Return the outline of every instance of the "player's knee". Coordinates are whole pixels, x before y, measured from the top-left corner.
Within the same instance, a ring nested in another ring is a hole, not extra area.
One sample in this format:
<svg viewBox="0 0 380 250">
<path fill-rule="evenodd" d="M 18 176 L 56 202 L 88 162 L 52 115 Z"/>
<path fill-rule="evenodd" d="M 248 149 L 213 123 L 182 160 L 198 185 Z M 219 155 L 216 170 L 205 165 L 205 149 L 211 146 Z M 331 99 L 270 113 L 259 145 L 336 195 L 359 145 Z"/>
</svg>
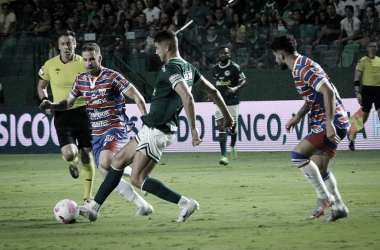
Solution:
<svg viewBox="0 0 380 250">
<path fill-rule="evenodd" d="M 69 162 L 73 161 L 77 155 L 73 152 L 67 151 L 66 152 L 62 152 L 62 155 L 65 160 Z"/>
<path fill-rule="evenodd" d="M 293 151 L 292 151 L 291 155 L 291 159 L 295 165 L 299 168 L 300 168 L 306 165 L 310 162 L 310 158 L 300 153 Z"/>
<path fill-rule="evenodd" d="M 131 183 L 132 185 L 138 188 L 141 188 L 142 182 L 138 177 L 139 176 L 133 175 L 133 170 L 132 173 L 130 177 Z"/>
</svg>

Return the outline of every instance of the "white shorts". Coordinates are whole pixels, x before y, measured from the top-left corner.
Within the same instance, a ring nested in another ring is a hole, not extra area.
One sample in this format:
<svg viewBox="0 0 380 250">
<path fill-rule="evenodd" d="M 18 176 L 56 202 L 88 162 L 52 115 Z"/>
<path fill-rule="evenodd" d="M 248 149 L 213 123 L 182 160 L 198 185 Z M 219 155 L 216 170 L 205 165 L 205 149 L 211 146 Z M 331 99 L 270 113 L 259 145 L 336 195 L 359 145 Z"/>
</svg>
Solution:
<svg viewBox="0 0 380 250">
<path fill-rule="evenodd" d="M 144 125 L 135 138 L 138 144 L 136 151 L 139 151 L 146 155 L 157 163 L 159 161 L 162 154 L 163 150 L 171 144 L 174 140 L 176 135 L 171 133 L 166 134 L 159 130 L 155 128 L 150 128 Z"/>
<path fill-rule="evenodd" d="M 239 113 L 239 104 L 235 105 L 233 105 L 227 106 L 227 109 L 232 117 L 233 117 L 235 123 L 237 123 L 237 121 Z M 217 105 L 214 105 L 215 109 L 215 113 L 214 114 L 215 120 L 219 120 L 223 118 L 223 114 L 222 113 Z"/>
</svg>

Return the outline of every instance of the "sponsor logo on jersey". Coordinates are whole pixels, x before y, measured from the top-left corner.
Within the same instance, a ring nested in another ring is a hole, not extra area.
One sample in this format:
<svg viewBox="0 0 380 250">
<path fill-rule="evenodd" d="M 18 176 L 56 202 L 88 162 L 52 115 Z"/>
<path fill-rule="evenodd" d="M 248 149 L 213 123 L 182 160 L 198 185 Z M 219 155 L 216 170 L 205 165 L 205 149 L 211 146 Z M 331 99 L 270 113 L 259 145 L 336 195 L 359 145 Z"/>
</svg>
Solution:
<svg viewBox="0 0 380 250">
<path fill-rule="evenodd" d="M 107 126 L 108 125 L 108 121 L 97 121 L 99 122 L 94 122 L 92 123 L 92 127 L 100 127 Z"/>
<path fill-rule="evenodd" d="M 101 95 L 105 95 L 106 91 L 106 89 L 100 89 L 98 90 L 100 94 Z"/>
<path fill-rule="evenodd" d="M 105 99 L 94 100 L 96 101 L 91 102 L 91 104 L 102 104 L 107 102 L 107 98 L 103 98 Z"/>
<path fill-rule="evenodd" d="M 58 74 L 60 70 L 61 69 L 57 68 L 55 70 L 57 73 Z"/>
<path fill-rule="evenodd" d="M 227 86 L 231 85 L 231 81 L 229 80 L 227 81 L 216 81 L 216 86 Z"/>
<path fill-rule="evenodd" d="M 97 120 L 108 116 L 109 114 L 109 110 L 105 111 L 99 112 L 95 109 L 94 108 L 94 113 L 90 113 L 89 116 L 90 114 L 90 119 Z"/>
<path fill-rule="evenodd" d="M 184 73 L 184 77 L 186 81 L 190 81 L 193 80 L 192 72 L 190 71 Z"/>
</svg>

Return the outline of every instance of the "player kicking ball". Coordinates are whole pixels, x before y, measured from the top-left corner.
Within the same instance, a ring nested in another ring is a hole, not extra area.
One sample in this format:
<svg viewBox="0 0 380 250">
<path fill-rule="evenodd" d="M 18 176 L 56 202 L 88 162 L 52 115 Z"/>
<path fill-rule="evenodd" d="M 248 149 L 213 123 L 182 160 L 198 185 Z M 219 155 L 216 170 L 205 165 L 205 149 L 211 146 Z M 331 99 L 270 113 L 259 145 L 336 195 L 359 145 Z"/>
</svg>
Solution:
<svg viewBox="0 0 380 250">
<path fill-rule="evenodd" d="M 286 129 L 288 133 L 299 123 L 306 114 L 310 111 L 310 120 L 312 131 L 293 149 L 291 157 L 293 162 L 305 175 L 310 183 L 315 189 L 318 196 L 317 203 L 314 210 L 310 216 L 311 219 L 318 218 L 323 215 L 328 207 L 332 206 L 332 213 L 322 222 L 332 222 L 348 216 L 349 211 L 343 202 L 338 190 L 336 180 L 333 174 L 329 168 L 329 163 L 336 154 L 337 144 L 347 135 L 349 124 L 349 119 L 338 92 L 325 72 L 317 63 L 308 58 L 297 53 L 297 45 L 293 36 L 289 35 L 283 35 L 275 38 L 271 45 L 272 50 L 276 60 L 282 70 L 291 69 L 297 90 L 306 103 L 303 106 L 294 117 L 287 122 Z"/>
</svg>

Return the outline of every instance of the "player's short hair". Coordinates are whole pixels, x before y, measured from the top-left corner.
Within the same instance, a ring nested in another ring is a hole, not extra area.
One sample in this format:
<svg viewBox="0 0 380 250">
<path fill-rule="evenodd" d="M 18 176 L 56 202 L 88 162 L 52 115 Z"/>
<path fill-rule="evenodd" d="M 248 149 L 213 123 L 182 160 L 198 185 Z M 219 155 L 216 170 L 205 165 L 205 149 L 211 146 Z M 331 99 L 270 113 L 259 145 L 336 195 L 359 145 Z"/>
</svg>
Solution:
<svg viewBox="0 0 380 250">
<path fill-rule="evenodd" d="M 74 40 L 76 39 L 76 35 L 75 32 L 68 30 L 64 30 L 64 31 L 60 33 L 60 35 L 58 39 L 58 41 L 60 37 L 65 36 L 71 36 L 75 39 Z"/>
<path fill-rule="evenodd" d="M 370 39 L 368 43 L 369 44 L 370 43 L 374 43 L 378 44 L 378 40 L 376 39 Z"/>
<path fill-rule="evenodd" d="M 82 48 L 82 52 L 95 51 L 95 53 L 101 55 L 101 51 L 99 46 L 95 43 L 88 43 L 84 44 Z"/>
<path fill-rule="evenodd" d="M 297 44 L 295 38 L 291 35 L 287 34 L 285 35 L 279 36 L 274 39 L 270 46 L 272 51 L 276 52 L 276 51 L 280 50 L 284 50 L 286 52 L 290 54 L 294 54 L 296 52 L 297 48 Z"/>
<path fill-rule="evenodd" d="M 173 44 L 178 44 L 178 40 L 175 33 L 173 31 L 169 30 L 162 30 L 158 32 L 154 39 L 155 44 L 156 43 L 160 43 L 164 41 L 169 41 L 175 43 Z"/>
</svg>

